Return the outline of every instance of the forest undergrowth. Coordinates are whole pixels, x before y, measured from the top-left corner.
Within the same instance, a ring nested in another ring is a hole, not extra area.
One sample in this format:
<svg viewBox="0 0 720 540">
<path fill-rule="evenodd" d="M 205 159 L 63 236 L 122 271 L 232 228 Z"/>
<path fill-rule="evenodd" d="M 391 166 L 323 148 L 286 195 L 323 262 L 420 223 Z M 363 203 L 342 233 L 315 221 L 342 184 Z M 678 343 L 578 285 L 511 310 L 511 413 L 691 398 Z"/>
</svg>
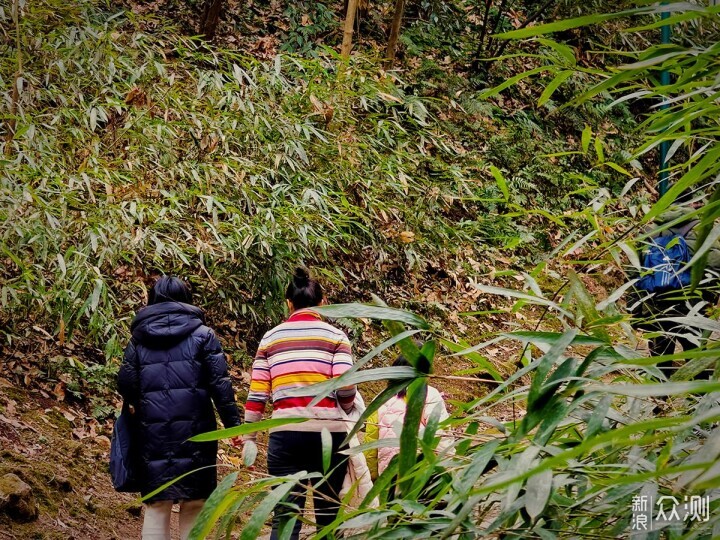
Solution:
<svg viewBox="0 0 720 540">
<path fill-rule="evenodd" d="M 714 411 L 709 388 L 686 382 L 715 359 L 703 353 L 672 383 L 685 385 L 666 401 L 663 385 L 640 386 L 659 375 L 622 306 L 627 264 L 646 221 L 661 210 L 654 182 L 656 144 L 643 139 L 654 106 L 615 96 L 615 88 L 597 83 L 620 62 L 610 48 L 630 43 L 638 51 L 647 42 L 625 29 L 632 24 L 654 24 L 645 10 L 629 20 L 609 17 L 595 35 L 580 24 L 559 26 L 537 35 L 523 25 L 531 5 L 521 1 L 498 20 L 496 31 L 514 31 L 533 40 L 510 46 L 506 57 L 475 70 L 471 54 L 482 17 L 473 16 L 466 2 L 423 2 L 410 6 L 399 59 L 393 69 L 381 69 L 383 32 L 364 20 L 356 52 L 346 62 L 337 53 L 340 3 L 299 2 L 282 10 L 279 2 L 229 2 L 219 38 L 210 43 L 192 33 L 193 1 L 178 8 L 173 2 L 44 1 L 23 3 L 20 12 L 0 8 L 4 52 L 0 57 L 4 121 L 0 126 L 0 383 L 14 389 L 0 403 L 0 439 L 19 446 L 3 454 L 14 470 L 30 469 L 18 449 L 37 434 L 41 461 L 55 444 L 79 455 L 87 478 L 101 473 L 90 463 L 104 460 L 110 423 L 119 405 L 113 382 L 133 314 L 145 303 L 146 287 L 162 272 L 187 277 L 231 358 L 231 372 L 242 400 L 247 390 L 249 362 L 260 334 L 283 317 L 282 292 L 293 266 L 305 263 L 326 284 L 333 303 L 381 300 L 404 310 L 400 320 L 423 335 L 434 373 L 395 377 L 419 396 L 427 379 L 447 393 L 455 414 L 449 425 L 462 439 L 456 460 L 433 459 L 429 440 L 402 443 L 403 457 L 422 447 L 423 463 L 403 462 L 398 500 L 382 498 L 382 509 L 345 510 L 341 518 L 383 536 L 387 516 L 395 516 L 394 534 L 508 533 L 549 538 L 570 521 L 576 532 L 623 531 L 628 526 L 627 503 L 637 490 L 663 494 L 682 472 L 683 486 L 709 487 L 696 462 L 684 462 L 687 451 L 709 452 L 689 426 L 700 417 L 709 434 Z M 390 313 L 364 307 L 335 311 L 361 358 L 399 328 L 378 322 Z M 436 503 L 412 505 L 429 468 L 443 465 L 460 481 L 442 486 L 451 517 Z M 72 509 L 61 509 L 49 495 L 42 512 L 88 522 L 93 506 L 76 490 Z M 696 163 L 689 139 L 676 135 L 677 179 Z M 228 480 L 213 500 L 241 504 L 247 494 Z M 361 388 L 369 402 L 386 384 L 365 373 Z M 389 349 L 367 358 L 366 368 L 382 367 L 392 355 Z M 587 13 L 559 1 L 552 17 Z M 105 498 L 101 509 L 132 507 L 128 499 Z M 110 538 L 109 520 L 82 530 Z M 248 524 L 248 516 L 229 512 L 222 525 Z M 388 17 L 391 1 L 368 15 L 376 23 Z M 62 438 L 37 432 L 49 422 L 62 428 Z M 658 66 L 652 53 L 630 75 Z M 285 489 L 256 474 L 252 486 Z M 667 417 L 642 425 L 658 405 Z M 400 343 L 416 367 L 420 351 Z M 42 522 L 60 536 L 66 526 Z M 198 524 L 198 531 L 216 525 L 209 517 Z M 487 48 L 498 50 L 499 38 L 488 38 Z M 40 418 L 25 400 L 40 403 Z"/>
<path fill-rule="evenodd" d="M 378 72 L 374 58 L 359 54 L 340 74 L 338 57 L 328 48 L 312 59 L 285 52 L 263 60 L 184 36 L 163 16 L 126 11 L 98 2 L 63 3 L 48 1 L 25 5 L 14 29 L 10 11 L 2 12 L 7 51 L 0 65 L 2 80 L 19 93 L 6 95 L 18 114 L 12 133 L 4 123 L 3 140 L 0 241 L 3 263 L 0 299 L 4 354 L 11 358 L 44 357 L 42 365 L 29 367 L 31 378 L 39 371 L 65 388 L 61 373 L 78 384 L 107 383 L 115 369 L 103 367 L 119 358 L 133 313 L 143 304 L 146 284 L 162 272 L 183 274 L 238 362 L 246 362 L 260 334 L 283 313 L 277 298 L 293 265 L 305 263 L 327 282 L 334 301 L 365 300 L 375 292 L 391 303 L 429 312 L 479 311 L 477 302 L 465 301 L 469 276 L 498 276 L 536 261 L 559 244 L 569 229 L 583 231 L 583 210 L 602 179 L 619 176 L 612 169 L 592 166 L 596 158 L 544 154 L 578 148 L 590 125 L 540 125 L 518 97 L 492 102 L 467 88 L 430 97 L 402 72 Z M 610 131 L 596 139 L 596 148 L 617 153 L 625 146 L 620 128 L 607 125 L 600 107 L 585 120 Z M 28 367 L 18 361 L 13 367 L 22 380 Z"/>
</svg>

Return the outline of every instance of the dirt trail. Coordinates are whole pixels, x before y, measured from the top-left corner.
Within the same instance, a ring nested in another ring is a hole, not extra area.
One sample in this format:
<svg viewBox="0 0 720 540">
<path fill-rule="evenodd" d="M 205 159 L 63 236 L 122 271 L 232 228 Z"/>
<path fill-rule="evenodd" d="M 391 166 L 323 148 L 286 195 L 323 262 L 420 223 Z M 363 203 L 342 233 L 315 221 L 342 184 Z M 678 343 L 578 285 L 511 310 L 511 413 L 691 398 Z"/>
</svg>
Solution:
<svg viewBox="0 0 720 540">
<path fill-rule="evenodd" d="M 128 494 L 118 494 L 112 488 L 107 470 L 110 432 L 82 412 L 61 402 L 42 397 L 39 393 L 18 388 L 5 379 L 0 377 L 0 476 L 12 472 L 30 485 L 40 508 L 39 520 L 24 524 L 16 523 L 0 512 L 0 540 L 18 539 L 127 540 L 139 537 L 141 523 L 139 507 L 133 503 L 134 497 Z"/>
</svg>

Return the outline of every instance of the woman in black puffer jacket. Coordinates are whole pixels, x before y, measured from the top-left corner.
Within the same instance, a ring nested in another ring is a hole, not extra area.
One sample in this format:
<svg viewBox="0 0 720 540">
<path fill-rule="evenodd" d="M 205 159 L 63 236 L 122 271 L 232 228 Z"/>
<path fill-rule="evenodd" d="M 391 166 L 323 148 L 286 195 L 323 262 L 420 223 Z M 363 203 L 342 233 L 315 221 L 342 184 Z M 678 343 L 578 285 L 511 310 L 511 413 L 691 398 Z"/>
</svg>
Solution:
<svg viewBox="0 0 720 540">
<path fill-rule="evenodd" d="M 132 405 L 139 432 L 136 439 L 143 495 L 184 474 L 200 469 L 172 485 L 150 499 L 146 508 L 142 540 L 169 540 L 172 502 L 181 502 L 180 527 L 181 538 L 186 538 L 204 501 L 216 487 L 216 478 L 217 442 L 196 443 L 187 441 L 192 436 L 217 429 L 213 402 L 226 428 L 240 425 L 240 419 L 224 353 L 213 331 L 205 325 L 203 311 L 192 305 L 190 290 L 183 281 L 175 277 L 162 276 L 149 294 L 149 305 L 138 312 L 131 326 L 132 340 L 126 349 L 118 378 L 118 390 L 127 403 Z"/>
</svg>

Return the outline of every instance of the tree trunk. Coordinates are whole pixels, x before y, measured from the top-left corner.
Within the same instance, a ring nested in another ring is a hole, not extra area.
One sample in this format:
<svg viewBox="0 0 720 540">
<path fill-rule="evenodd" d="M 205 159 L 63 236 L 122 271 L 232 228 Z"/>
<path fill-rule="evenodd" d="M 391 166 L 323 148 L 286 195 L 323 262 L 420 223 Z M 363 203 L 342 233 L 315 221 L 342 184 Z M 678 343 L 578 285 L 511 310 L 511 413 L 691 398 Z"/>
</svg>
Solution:
<svg viewBox="0 0 720 540">
<path fill-rule="evenodd" d="M 358 0 L 348 0 L 346 16 L 344 26 L 343 40 L 341 50 L 341 56 L 346 59 L 349 58 L 350 52 L 352 48 L 352 40 L 354 29 L 354 24 L 356 12 L 357 10 Z"/>
<path fill-rule="evenodd" d="M 473 58 L 471 66 L 471 72 L 476 73 L 487 72 L 494 61 L 491 57 L 498 57 L 502 55 L 512 40 L 503 40 L 499 44 L 493 36 L 499 29 L 500 23 L 506 12 L 509 11 L 507 7 L 508 0 L 502 0 L 498 9 L 498 13 L 490 28 L 488 29 L 489 16 L 489 11 L 492 6 L 492 0 L 486 0 L 486 8 L 482 32 L 481 33 L 478 47 Z M 539 6 L 533 14 L 529 15 L 525 21 L 515 30 L 521 29 L 536 21 L 548 8 L 555 4 L 557 0 L 545 0 L 545 2 Z M 488 37 L 487 43 L 484 42 L 487 35 Z M 484 61 L 484 57 L 489 59 Z"/>
<path fill-rule="evenodd" d="M 7 157 L 11 156 L 13 152 L 12 145 L 16 130 L 16 125 L 18 109 L 18 105 L 20 98 L 20 87 L 23 70 L 23 66 L 21 32 L 20 24 L 21 14 L 20 0 L 14 0 L 12 7 L 12 16 L 15 28 L 16 61 L 17 65 L 15 76 L 13 80 L 10 109 L 7 121 L 7 132 L 5 138 L 5 143 L 4 152 Z"/>
<path fill-rule="evenodd" d="M 200 24 L 200 34 L 203 35 L 206 40 L 211 40 L 214 38 L 219 21 L 223 5 L 223 0 L 205 0 L 203 7 L 203 11 Z"/>
<path fill-rule="evenodd" d="M 370 4 L 370 0 L 359 0 L 358 5 L 357 12 L 359 20 L 366 19 L 369 13 Z"/>
<path fill-rule="evenodd" d="M 366 17 L 369 11 L 370 4 L 370 0 L 358 0 L 357 5 L 357 14 L 358 18 L 362 18 Z M 343 13 L 346 17 L 347 13 L 349 0 L 344 0 L 343 9 Z"/>
<path fill-rule="evenodd" d="M 397 45 L 405 7 L 405 0 L 395 0 L 395 8 L 386 55 L 386 61 L 385 65 L 386 69 L 392 68 L 395 58 Z"/>
</svg>

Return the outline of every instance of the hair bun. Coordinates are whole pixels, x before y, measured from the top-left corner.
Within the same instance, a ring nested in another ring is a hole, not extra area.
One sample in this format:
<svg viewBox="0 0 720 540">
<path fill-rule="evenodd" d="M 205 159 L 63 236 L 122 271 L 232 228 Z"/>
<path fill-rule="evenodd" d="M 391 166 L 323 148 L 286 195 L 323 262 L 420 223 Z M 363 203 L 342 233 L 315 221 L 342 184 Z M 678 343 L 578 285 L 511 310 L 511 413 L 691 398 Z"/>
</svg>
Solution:
<svg viewBox="0 0 720 540">
<path fill-rule="evenodd" d="M 304 267 L 296 267 L 294 272 L 293 279 L 294 283 L 299 287 L 303 287 L 307 286 L 310 280 L 310 275 L 308 269 Z"/>
</svg>

